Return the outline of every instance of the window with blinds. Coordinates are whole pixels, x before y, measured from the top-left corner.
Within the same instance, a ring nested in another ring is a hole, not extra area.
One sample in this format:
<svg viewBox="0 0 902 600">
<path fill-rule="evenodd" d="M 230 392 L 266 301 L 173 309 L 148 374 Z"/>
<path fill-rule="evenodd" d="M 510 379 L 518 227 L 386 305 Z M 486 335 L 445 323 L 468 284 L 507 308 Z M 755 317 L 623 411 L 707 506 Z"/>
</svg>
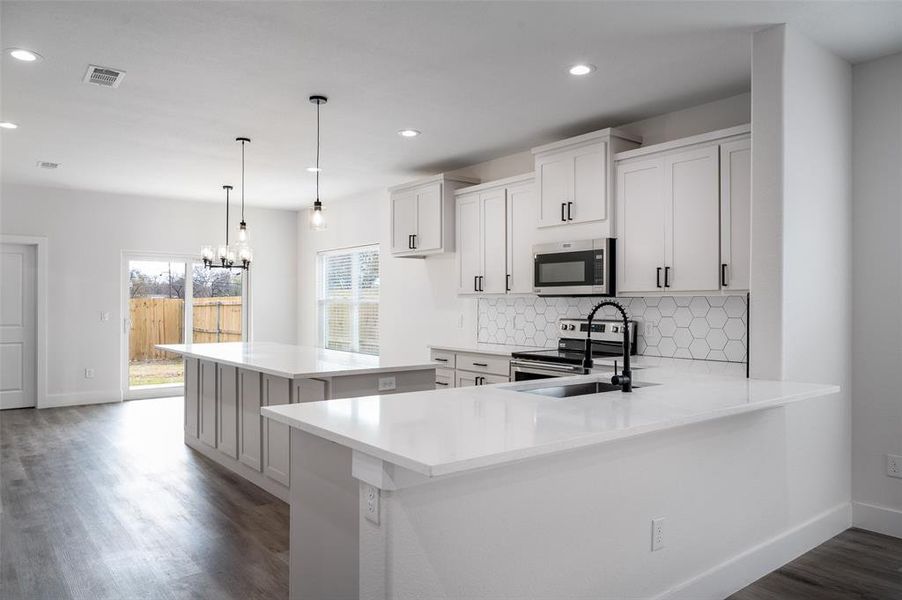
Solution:
<svg viewBox="0 0 902 600">
<path fill-rule="evenodd" d="M 380 274 L 379 245 L 373 245 L 340 250 L 322 252 L 318 253 L 319 285 L 318 311 L 321 347 L 329 349 L 379 355 L 379 296 Z"/>
</svg>

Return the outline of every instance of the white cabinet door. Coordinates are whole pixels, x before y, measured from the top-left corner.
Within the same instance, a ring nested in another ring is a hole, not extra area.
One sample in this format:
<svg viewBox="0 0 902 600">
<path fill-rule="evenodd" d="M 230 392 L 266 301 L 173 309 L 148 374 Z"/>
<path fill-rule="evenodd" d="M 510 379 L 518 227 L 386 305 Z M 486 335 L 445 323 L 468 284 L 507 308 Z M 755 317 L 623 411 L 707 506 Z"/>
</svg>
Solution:
<svg viewBox="0 0 902 600">
<path fill-rule="evenodd" d="M 392 195 L 391 200 L 392 226 L 392 253 L 404 253 L 412 251 L 412 236 L 416 234 L 417 220 L 417 198 L 415 193 L 411 191 L 404 191 Z"/>
<path fill-rule="evenodd" d="M 666 229 L 665 250 L 667 254 L 665 277 L 668 288 L 672 291 L 714 291 L 719 289 L 720 254 L 719 193 L 719 145 L 712 145 L 665 156 L 665 195 L 669 201 L 665 204 L 666 220 L 669 225 Z"/>
<path fill-rule="evenodd" d="M 471 194 L 464 196 L 459 196 L 456 201 L 457 239 L 457 285 L 459 294 L 476 294 L 478 290 L 478 278 L 480 274 L 480 225 L 479 194 Z"/>
<path fill-rule="evenodd" d="M 239 460 L 243 463 L 258 471 L 262 471 L 262 422 L 263 418 L 260 414 L 260 409 L 262 405 L 262 377 L 260 373 L 239 368 L 238 377 L 239 419 Z"/>
<path fill-rule="evenodd" d="M 510 187 L 507 192 L 507 215 L 508 219 L 507 236 L 508 248 L 507 253 L 509 282 L 509 292 L 514 293 L 532 293 L 534 288 L 534 272 L 533 249 L 535 238 L 536 209 L 534 188 L 531 184 Z"/>
<path fill-rule="evenodd" d="M 455 371 L 455 382 L 454 387 L 470 387 L 476 385 L 476 379 L 479 375 L 462 371 Z"/>
<path fill-rule="evenodd" d="M 443 244 L 442 235 L 443 221 L 442 184 L 436 183 L 416 189 L 416 228 L 414 242 L 415 249 L 419 251 L 441 250 Z"/>
<path fill-rule="evenodd" d="M 571 200 L 571 188 L 573 181 L 573 154 L 555 154 L 555 155 L 539 157 L 536 162 L 536 184 L 539 197 L 538 208 L 539 212 L 538 219 L 539 226 L 546 226 L 561 225 L 566 223 L 566 214 L 567 202 Z"/>
<path fill-rule="evenodd" d="M 579 223 L 606 219 L 607 189 L 606 164 L 607 143 L 599 143 L 573 152 L 573 175 L 572 192 L 567 209 L 567 223 Z"/>
<path fill-rule="evenodd" d="M 618 231 L 617 248 L 617 292 L 663 291 L 663 271 L 665 264 L 665 199 L 663 159 L 657 158 L 617 165 L 616 171 Z"/>
<path fill-rule="evenodd" d="M 264 417 L 263 442 L 263 472 L 272 479 L 287 486 L 289 485 L 290 469 L 290 443 L 289 426 Z M 290 384 L 289 379 L 263 374 L 263 401 L 265 406 L 271 406 L 288 404 L 290 400 Z"/>
<path fill-rule="evenodd" d="M 211 447 L 216 448 L 216 363 L 209 361 L 199 360 L 199 391 L 200 401 L 199 424 L 199 439 Z"/>
<path fill-rule="evenodd" d="M 185 370 L 184 379 L 185 383 L 184 402 L 184 418 L 185 434 L 192 438 L 197 439 L 199 434 L 199 360 L 195 358 L 187 358 L 184 360 Z"/>
<path fill-rule="evenodd" d="M 720 148 L 720 198 L 721 220 L 721 286 L 724 291 L 749 290 L 750 251 L 751 191 L 751 143 L 750 138 L 722 144 Z"/>
<path fill-rule="evenodd" d="M 479 194 L 481 234 L 481 272 L 482 278 L 479 282 L 480 291 L 485 293 L 502 294 L 506 292 L 507 286 L 507 241 L 506 190 L 502 188 Z"/>
<path fill-rule="evenodd" d="M 238 459 L 238 405 L 237 368 L 233 366 L 217 364 L 217 394 L 218 398 L 217 415 L 217 447 L 220 451 L 234 459 Z"/>
</svg>

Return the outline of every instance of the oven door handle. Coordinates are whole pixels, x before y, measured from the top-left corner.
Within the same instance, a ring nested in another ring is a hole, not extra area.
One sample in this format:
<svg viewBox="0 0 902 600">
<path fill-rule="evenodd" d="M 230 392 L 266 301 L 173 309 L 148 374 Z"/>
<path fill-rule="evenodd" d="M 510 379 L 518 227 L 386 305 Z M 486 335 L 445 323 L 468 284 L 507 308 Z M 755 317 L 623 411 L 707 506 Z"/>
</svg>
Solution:
<svg viewBox="0 0 902 600">
<path fill-rule="evenodd" d="M 528 369 L 536 369 L 563 373 L 582 374 L 584 370 L 582 367 L 573 365 L 560 365 L 543 362 L 524 359 L 515 359 L 510 362 L 513 369 L 521 368 Z"/>
</svg>

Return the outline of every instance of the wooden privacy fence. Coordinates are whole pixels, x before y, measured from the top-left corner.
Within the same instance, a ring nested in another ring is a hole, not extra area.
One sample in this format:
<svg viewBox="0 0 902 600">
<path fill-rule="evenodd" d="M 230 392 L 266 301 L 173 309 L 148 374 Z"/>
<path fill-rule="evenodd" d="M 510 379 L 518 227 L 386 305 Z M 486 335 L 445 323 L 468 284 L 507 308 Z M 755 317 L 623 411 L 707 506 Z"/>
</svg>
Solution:
<svg viewBox="0 0 902 600">
<path fill-rule="evenodd" d="M 184 336 L 184 300 L 176 298 L 148 298 L 130 298 L 129 316 L 131 323 L 129 342 L 129 361 L 138 361 L 172 359 L 172 356 L 155 348 L 155 344 L 167 344 L 182 343 Z M 193 341 L 199 343 L 241 341 L 241 297 L 197 298 L 193 299 Z"/>
</svg>

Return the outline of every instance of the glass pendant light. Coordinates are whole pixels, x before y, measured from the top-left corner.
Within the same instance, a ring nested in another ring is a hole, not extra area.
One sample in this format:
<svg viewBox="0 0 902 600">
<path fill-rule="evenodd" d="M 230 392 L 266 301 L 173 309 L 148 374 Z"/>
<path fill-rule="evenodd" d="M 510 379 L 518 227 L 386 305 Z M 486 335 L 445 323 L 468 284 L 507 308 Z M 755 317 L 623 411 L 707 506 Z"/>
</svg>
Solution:
<svg viewBox="0 0 902 600">
<path fill-rule="evenodd" d="M 319 182 L 321 169 L 319 164 L 320 152 L 320 105 L 327 103 L 327 97 L 320 95 L 313 95 L 309 97 L 309 101 L 316 105 L 317 130 L 316 143 L 316 161 L 315 165 L 316 187 L 316 198 L 311 211 L 310 220 L 310 227 L 314 230 L 322 230 L 326 228 L 325 217 L 323 213 L 322 204 L 319 197 Z"/>
</svg>

